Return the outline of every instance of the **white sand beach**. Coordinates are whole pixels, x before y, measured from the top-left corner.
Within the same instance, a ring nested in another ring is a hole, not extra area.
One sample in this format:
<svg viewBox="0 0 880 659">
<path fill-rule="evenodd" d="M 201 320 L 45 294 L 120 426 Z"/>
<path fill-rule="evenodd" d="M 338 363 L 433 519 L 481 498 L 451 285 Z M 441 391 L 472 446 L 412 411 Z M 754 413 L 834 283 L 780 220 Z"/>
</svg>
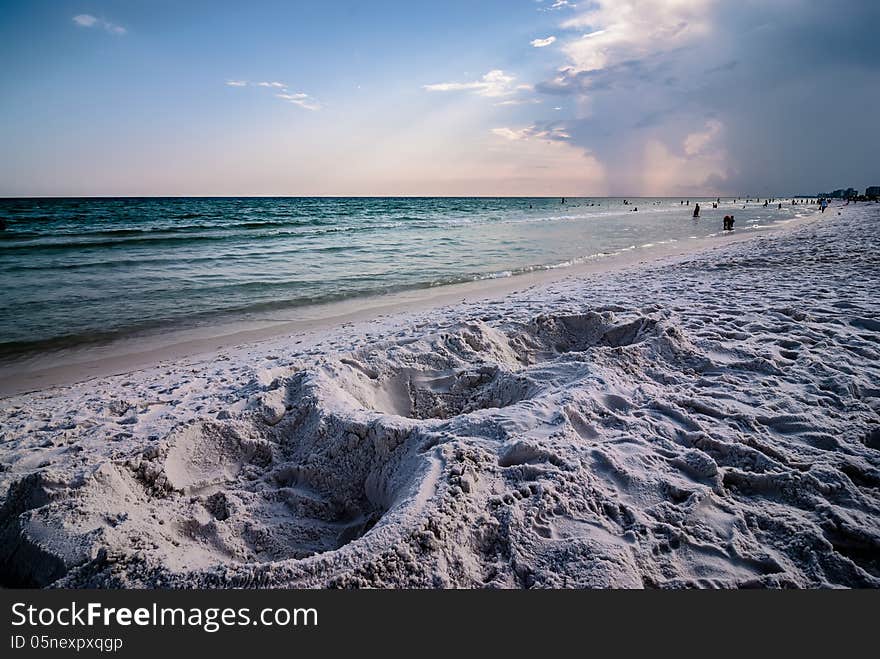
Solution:
<svg viewBox="0 0 880 659">
<path fill-rule="evenodd" d="M 746 240 L 720 235 L 696 253 L 596 269 L 488 284 L 460 301 L 443 298 L 376 317 L 356 316 L 201 355 L 151 353 L 152 366 L 133 361 L 129 372 L 58 386 L 70 372 L 34 379 L 41 390 L 0 398 L 0 584 L 9 586 L 228 588 L 247 587 L 511 588 L 610 587 L 880 587 L 880 205 L 856 204 Z"/>
</svg>

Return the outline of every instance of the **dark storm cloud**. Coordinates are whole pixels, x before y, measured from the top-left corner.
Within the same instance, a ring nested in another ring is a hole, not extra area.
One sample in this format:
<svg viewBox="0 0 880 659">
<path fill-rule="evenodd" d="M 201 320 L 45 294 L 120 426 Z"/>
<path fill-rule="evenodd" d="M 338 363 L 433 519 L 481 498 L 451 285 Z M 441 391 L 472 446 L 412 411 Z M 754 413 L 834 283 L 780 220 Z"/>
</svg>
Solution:
<svg viewBox="0 0 880 659">
<path fill-rule="evenodd" d="M 588 72 L 563 67 L 553 79 L 535 86 L 541 93 L 576 96 L 586 104 L 588 117 L 565 125 L 574 143 L 592 151 L 608 169 L 613 186 L 630 193 L 637 191 L 645 143 L 659 139 L 675 156 L 687 158 L 682 141 L 714 119 L 724 125 L 715 146 L 726 153 L 724 173 L 692 171 L 702 191 L 763 194 L 813 193 L 830 187 L 880 185 L 877 120 L 880 115 L 880 43 L 876 31 L 880 23 L 880 2 L 852 0 L 833 3 L 781 0 L 774 2 L 718 2 L 706 7 L 709 31 L 674 49 L 645 48 L 637 41 L 631 46 L 637 53 Z"/>
</svg>

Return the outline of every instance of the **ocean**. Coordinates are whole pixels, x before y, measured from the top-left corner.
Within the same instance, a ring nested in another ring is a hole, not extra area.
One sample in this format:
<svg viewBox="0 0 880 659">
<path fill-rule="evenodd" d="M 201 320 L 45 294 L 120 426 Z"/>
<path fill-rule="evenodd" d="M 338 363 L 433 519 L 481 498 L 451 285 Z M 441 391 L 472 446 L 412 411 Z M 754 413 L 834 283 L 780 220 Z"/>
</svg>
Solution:
<svg viewBox="0 0 880 659">
<path fill-rule="evenodd" d="M 721 235 L 722 215 L 735 213 L 737 232 L 761 230 L 811 211 L 809 206 L 746 204 L 723 198 L 719 209 L 712 209 L 712 199 L 691 199 L 688 207 L 678 199 L 650 199 L 588 198 L 488 198 L 56 198 L 48 199 L 0 199 L 0 214 L 7 226 L 0 234 L 0 360 L 87 344 L 97 344 L 141 333 L 161 332 L 253 317 L 284 309 L 289 316 L 302 306 L 564 267 L 620 253 L 691 238 Z M 702 219 L 691 218 L 694 202 L 702 204 Z"/>
</svg>

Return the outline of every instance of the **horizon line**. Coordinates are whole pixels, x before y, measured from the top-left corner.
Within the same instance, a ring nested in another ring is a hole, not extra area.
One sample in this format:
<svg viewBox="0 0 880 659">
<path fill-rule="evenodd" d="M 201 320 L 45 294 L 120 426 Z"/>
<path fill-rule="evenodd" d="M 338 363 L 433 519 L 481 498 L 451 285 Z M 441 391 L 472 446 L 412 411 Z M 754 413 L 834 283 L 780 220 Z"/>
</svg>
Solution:
<svg viewBox="0 0 880 659">
<path fill-rule="evenodd" d="M 256 199 L 260 198 L 319 199 L 401 199 L 405 198 L 424 199 L 557 199 L 561 198 L 584 199 L 614 199 L 618 198 L 647 199 L 656 199 L 743 198 L 805 198 L 822 196 L 818 193 L 806 194 L 718 194 L 700 194 L 656 195 L 634 194 L 591 195 L 585 194 L 551 195 L 428 195 L 410 194 L 384 195 L 380 194 L 370 195 L 338 195 L 334 194 L 320 195 L 290 194 L 190 194 L 172 195 L 164 194 L 146 195 L 142 194 L 128 195 L 0 195 L 0 200 L 37 199 Z"/>
</svg>

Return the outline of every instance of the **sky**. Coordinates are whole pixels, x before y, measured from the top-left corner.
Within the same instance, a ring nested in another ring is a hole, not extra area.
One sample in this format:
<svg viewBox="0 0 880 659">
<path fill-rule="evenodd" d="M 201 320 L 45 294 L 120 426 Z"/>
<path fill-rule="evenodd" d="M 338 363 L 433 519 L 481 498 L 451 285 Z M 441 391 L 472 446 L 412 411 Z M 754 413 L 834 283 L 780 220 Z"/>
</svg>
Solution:
<svg viewBox="0 0 880 659">
<path fill-rule="evenodd" d="M 423 196 L 789 195 L 880 184 L 880 38 L 880 3 L 875 0 L 515 0 L 333 1 L 2 0 L 0 12 L 0 196 L 184 195 Z"/>
</svg>

